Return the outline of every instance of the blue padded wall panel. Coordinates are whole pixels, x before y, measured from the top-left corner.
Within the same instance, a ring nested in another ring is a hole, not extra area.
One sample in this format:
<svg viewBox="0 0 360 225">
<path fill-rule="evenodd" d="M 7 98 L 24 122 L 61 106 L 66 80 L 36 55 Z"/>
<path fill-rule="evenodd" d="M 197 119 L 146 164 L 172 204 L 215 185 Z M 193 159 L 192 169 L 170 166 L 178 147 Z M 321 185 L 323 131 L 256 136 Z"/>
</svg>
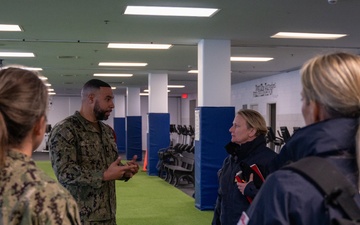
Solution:
<svg viewBox="0 0 360 225">
<path fill-rule="evenodd" d="M 114 118 L 114 128 L 116 136 L 116 143 L 118 148 L 118 152 L 121 153 L 125 153 L 126 151 L 126 147 L 125 143 L 126 143 L 125 118 L 123 117 L 117 117 L 119 118 Z"/>
<path fill-rule="evenodd" d="M 229 130 L 232 124 L 235 114 L 235 107 L 200 107 L 195 110 L 198 117 L 198 124 L 195 125 L 195 129 L 200 129 L 197 131 L 199 135 L 198 140 L 195 140 L 195 207 L 201 210 L 213 210 L 215 207 L 217 195 L 218 184 L 217 171 L 221 168 L 223 161 L 227 155 L 227 153 L 224 147 L 231 139 L 231 136 Z"/>
<path fill-rule="evenodd" d="M 169 147 L 170 143 L 170 113 L 148 113 L 148 124 L 149 128 L 148 133 L 148 144 L 147 142 L 148 150 L 148 158 L 147 171 L 148 175 L 158 175 L 158 171 L 156 167 L 159 161 L 158 154 L 159 149 Z"/>
<path fill-rule="evenodd" d="M 131 160 L 134 155 L 138 155 L 138 161 L 142 161 L 142 120 L 141 116 L 127 116 L 126 119 L 126 125 L 127 129 L 126 134 L 126 158 L 127 160 Z"/>
</svg>

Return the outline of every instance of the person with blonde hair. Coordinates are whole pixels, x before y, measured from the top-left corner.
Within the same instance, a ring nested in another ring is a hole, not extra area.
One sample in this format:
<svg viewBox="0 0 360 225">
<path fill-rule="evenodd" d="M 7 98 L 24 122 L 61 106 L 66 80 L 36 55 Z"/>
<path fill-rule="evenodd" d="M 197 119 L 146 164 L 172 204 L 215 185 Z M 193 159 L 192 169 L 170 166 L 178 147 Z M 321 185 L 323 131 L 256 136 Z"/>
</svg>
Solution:
<svg viewBox="0 0 360 225">
<path fill-rule="evenodd" d="M 282 149 L 278 157 L 274 160 L 275 170 L 267 179 L 250 208 L 241 217 L 239 224 L 295 224 L 318 225 L 332 224 L 335 219 L 347 218 L 344 212 L 339 206 L 325 200 L 323 195 L 317 187 L 309 180 L 295 171 L 282 167 L 289 163 L 313 156 L 324 158 L 328 162 L 332 164 L 357 191 L 353 197 L 354 204 L 360 206 L 359 184 L 360 146 L 360 130 L 359 126 L 360 108 L 360 57 L 349 53 L 334 53 L 315 57 L 304 64 L 301 70 L 302 94 L 302 112 L 306 126 L 295 133 Z M 323 176 L 328 176 L 327 171 L 315 171 L 319 173 L 323 172 Z"/>
<path fill-rule="evenodd" d="M 19 224 L 46 224 L 67 225 L 69 224 L 80 225 L 80 218 L 77 204 L 68 191 L 41 170 L 37 168 L 31 157 L 34 150 L 39 146 L 43 139 L 47 120 L 46 116 L 48 105 L 48 95 L 47 88 L 35 72 L 30 71 L 18 68 L 12 67 L 0 70 L 0 224 L 12 225 Z"/>
<path fill-rule="evenodd" d="M 231 225 L 236 224 L 240 217 L 242 212 L 248 208 L 252 200 L 256 195 L 261 185 L 261 179 L 259 183 L 249 167 L 255 163 L 265 177 L 267 173 L 266 167 L 269 163 L 277 154 L 266 146 L 266 141 L 265 137 L 267 133 L 267 128 L 266 123 L 262 115 L 257 111 L 249 109 L 242 109 L 237 112 L 232 125 L 229 130 L 231 137 L 231 142 L 226 145 L 225 148 L 229 155 L 225 159 L 221 168 L 218 172 L 219 186 L 217 199 L 212 222 L 212 225 Z M 245 176 L 242 177 L 243 181 L 237 182 L 236 177 L 240 170 Z"/>
</svg>

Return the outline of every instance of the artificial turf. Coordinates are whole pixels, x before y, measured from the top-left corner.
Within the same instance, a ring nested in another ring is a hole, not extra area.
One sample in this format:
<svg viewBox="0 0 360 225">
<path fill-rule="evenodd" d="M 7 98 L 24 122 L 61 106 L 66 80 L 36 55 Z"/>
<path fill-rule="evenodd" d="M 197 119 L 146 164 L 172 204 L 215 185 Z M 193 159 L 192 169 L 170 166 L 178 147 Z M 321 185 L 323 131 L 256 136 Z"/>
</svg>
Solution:
<svg viewBox="0 0 360 225">
<path fill-rule="evenodd" d="M 194 199 L 178 189 L 169 184 L 157 176 L 151 176 L 139 169 L 139 173 L 127 182 L 120 181 L 116 181 L 117 205 L 117 224 L 122 225 L 207 225 L 211 223 L 213 211 L 200 211 L 195 206 Z M 37 161 L 36 163 L 38 167 L 45 171 L 47 174 L 56 179 L 49 161 Z"/>
</svg>

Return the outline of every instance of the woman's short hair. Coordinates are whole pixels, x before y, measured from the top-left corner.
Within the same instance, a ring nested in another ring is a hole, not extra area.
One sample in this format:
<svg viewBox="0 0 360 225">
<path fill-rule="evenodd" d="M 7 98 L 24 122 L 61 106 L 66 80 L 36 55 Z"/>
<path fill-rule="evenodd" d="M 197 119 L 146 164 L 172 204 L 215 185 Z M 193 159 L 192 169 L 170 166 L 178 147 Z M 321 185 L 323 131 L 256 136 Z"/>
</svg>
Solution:
<svg viewBox="0 0 360 225">
<path fill-rule="evenodd" d="M 305 101 L 309 102 L 310 100 L 315 101 L 323 105 L 331 117 L 345 116 L 346 117 L 360 117 L 360 90 L 359 86 L 360 82 L 360 58 L 359 56 L 347 53 L 333 53 L 330 54 L 318 56 L 310 60 L 304 64 L 301 70 L 301 77 L 303 89 L 303 94 Z"/>
<path fill-rule="evenodd" d="M 250 109 L 242 109 L 238 111 L 237 114 L 241 116 L 245 119 L 248 128 L 253 128 L 257 130 L 256 135 L 257 136 L 262 135 L 266 135 L 267 133 L 267 128 L 265 120 L 262 115 L 258 112 L 254 110 Z"/>
</svg>

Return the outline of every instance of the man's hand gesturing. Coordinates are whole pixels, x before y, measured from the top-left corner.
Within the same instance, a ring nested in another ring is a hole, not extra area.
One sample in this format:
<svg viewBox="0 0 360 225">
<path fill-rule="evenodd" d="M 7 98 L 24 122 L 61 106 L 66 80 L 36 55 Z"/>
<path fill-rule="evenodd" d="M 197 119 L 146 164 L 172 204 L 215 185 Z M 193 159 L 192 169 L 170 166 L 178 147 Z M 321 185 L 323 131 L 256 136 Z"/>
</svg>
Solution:
<svg viewBox="0 0 360 225">
<path fill-rule="evenodd" d="M 111 163 L 107 170 L 104 172 L 103 176 L 103 180 L 106 181 L 113 180 L 117 180 L 123 178 L 124 174 L 129 174 L 129 173 L 133 175 L 133 171 L 138 171 L 138 165 L 135 161 L 135 163 L 128 163 L 125 165 L 121 163 L 121 157 L 119 157 L 112 163 Z M 134 159 L 133 157 L 133 160 L 129 162 L 132 162 Z M 136 162 L 136 157 L 135 160 Z"/>
</svg>

